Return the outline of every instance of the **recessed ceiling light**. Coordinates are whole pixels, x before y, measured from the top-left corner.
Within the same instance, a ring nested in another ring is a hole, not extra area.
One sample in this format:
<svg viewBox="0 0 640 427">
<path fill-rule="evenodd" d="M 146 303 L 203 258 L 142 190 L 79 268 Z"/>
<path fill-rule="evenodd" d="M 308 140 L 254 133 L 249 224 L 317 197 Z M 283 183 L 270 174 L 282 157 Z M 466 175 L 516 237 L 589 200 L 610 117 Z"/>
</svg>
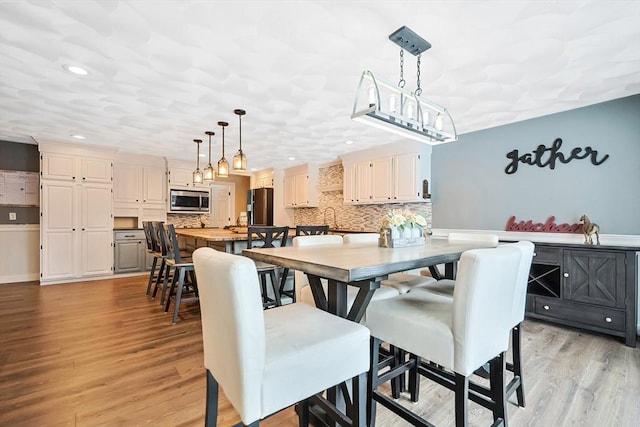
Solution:
<svg viewBox="0 0 640 427">
<path fill-rule="evenodd" d="M 89 74 L 87 70 L 79 66 L 62 64 L 62 68 L 74 74 L 79 75 L 85 76 Z"/>
<path fill-rule="evenodd" d="M 251 168 L 251 171 L 255 171 L 258 169 L 255 168 Z"/>
<path fill-rule="evenodd" d="M 203 153 L 201 153 L 200 152 L 199 157 L 203 158 L 207 156 Z"/>
<path fill-rule="evenodd" d="M 295 157 L 289 157 L 288 160 L 295 160 Z"/>
<path fill-rule="evenodd" d="M 82 140 L 86 138 L 82 135 L 76 134 L 72 134 L 71 136 L 76 139 Z"/>
<path fill-rule="evenodd" d="M 353 144 L 353 141 L 352 140 L 348 140 L 344 142 L 346 143 L 345 144 L 349 145 Z"/>
</svg>

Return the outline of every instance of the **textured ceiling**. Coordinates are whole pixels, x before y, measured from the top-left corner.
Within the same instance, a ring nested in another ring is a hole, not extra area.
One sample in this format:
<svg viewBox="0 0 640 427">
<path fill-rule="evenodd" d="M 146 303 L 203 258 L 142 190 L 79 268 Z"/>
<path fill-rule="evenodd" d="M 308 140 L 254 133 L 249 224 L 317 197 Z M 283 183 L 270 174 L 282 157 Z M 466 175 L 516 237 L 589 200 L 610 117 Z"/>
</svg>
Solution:
<svg viewBox="0 0 640 427">
<path fill-rule="evenodd" d="M 305 162 L 328 162 L 343 153 L 397 140 L 396 136 L 349 120 L 360 74 L 367 69 L 389 82 L 399 80 L 399 48 L 386 37 L 404 24 L 432 43 L 433 47 L 422 56 L 422 96 L 448 107 L 460 134 L 640 93 L 640 1 L 310 1 L 75 1 L 0 1 L 0 139 L 19 141 L 34 139 L 76 142 L 71 134 L 85 135 L 83 143 L 118 147 L 123 150 L 195 161 L 194 137 L 207 141 L 203 131 L 215 130 L 213 157 L 218 160 L 221 146 L 219 119 L 231 122 L 226 132 L 226 156 L 229 160 L 238 147 L 236 107 L 248 110 L 243 119 L 243 145 L 251 168 L 285 167 Z M 408 88 L 415 88 L 415 58 L 407 53 L 404 65 Z M 84 66 L 90 75 L 76 76 L 62 69 L 63 64 Z"/>
</svg>

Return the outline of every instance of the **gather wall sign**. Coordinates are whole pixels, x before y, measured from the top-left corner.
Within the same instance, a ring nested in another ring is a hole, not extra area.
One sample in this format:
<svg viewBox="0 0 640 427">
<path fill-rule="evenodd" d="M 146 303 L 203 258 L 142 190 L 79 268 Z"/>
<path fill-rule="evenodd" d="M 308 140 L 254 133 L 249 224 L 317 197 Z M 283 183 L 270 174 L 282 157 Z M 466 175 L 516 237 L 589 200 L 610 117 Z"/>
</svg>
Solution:
<svg viewBox="0 0 640 427">
<path fill-rule="evenodd" d="M 598 151 L 589 146 L 583 148 L 579 147 L 573 148 L 568 156 L 560 151 L 563 142 L 561 138 L 557 138 L 549 148 L 541 144 L 532 152 L 521 155 L 517 149 L 511 151 L 505 156 L 512 161 L 505 167 L 505 174 L 513 174 L 517 172 L 519 164 L 537 166 L 541 168 L 548 167 L 554 170 L 558 161 L 566 164 L 573 160 L 577 160 L 589 158 L 592 164 L 597 166 L 603 163 L 609 158 L 609 154 L 605 154 L 600 158 L 598 158 Z"/>
</svg>

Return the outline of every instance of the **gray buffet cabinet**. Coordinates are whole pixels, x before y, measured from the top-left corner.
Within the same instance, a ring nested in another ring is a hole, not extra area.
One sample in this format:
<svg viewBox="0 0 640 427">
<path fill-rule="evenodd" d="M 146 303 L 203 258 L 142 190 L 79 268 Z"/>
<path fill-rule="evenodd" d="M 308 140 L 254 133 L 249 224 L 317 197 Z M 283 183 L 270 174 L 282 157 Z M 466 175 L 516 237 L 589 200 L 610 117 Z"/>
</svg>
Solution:
<svg viewBox="0 0 640 427">
<path fill-rule="evenodd" d="M 577 244 L 536 243 L 529 279 L 526 312 L 528 317 L 612 335 L 622 337 L 627 346 L 635 347 L 637 339 L 637 264 L 636 254 L 640 247 L 610 246 L 596 246 Z"/>
</svg>

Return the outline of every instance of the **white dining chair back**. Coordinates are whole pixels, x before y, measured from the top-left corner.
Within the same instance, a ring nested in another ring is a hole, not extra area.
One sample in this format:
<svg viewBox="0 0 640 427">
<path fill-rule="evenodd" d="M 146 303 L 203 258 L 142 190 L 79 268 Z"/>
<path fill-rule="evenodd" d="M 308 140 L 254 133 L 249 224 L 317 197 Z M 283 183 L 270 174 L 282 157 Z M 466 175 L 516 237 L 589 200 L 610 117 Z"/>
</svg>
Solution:
<svg viewBox="0 0 640 427">
<path fill-rule="evenodd" d="M 342 236 L 345 244 L 378 244 L 379 234 L 377 233 L 353 233 L 351 234 L 346 234 Z"/>
<path fill-rule="evenodd" d="M 240 416 L 244 425 L 258 425 L 260 420 L 298 402 L 303 402 L 300 425 L 308 425 L 308 401 L 324 402 L 321 395 L 323 391 L 349 380 L 353 380 L 352 398 L 344 415 L 330 415 L 335 421 L 336 417 L 350 417 L 354 425 L 364 426 L 365 389 L 366 373 L 369 367 L 369 331 L 363 326 L 305 304 L 290 304 L 269 310 L 263 310 L 255 263 L 248 258 L 203 247 L 194 252 L 195 271 L 200 283 L 200 299 L 204 355 L 204 365 L 207 371 L 207 395 L 206 426 L 215 426 L 217 421 L 219 385 Z"/>
<path fill-rule="evenodd" d="M 521 323 L 524 319 L 525 314 L 526 298 L 529 275 L 530 272 L 535 245 L 529 241 L 519 241 L 519 242 L 500 245 L 506 247 L 515 247 L 521 251 L 521 259 L 518 270 L 517 278 L 514 284 L 515 290 L 515 295 L 514 302 L 512 306 L 512 311 L 511 322 L 513 327 Z"/>
</svg>

